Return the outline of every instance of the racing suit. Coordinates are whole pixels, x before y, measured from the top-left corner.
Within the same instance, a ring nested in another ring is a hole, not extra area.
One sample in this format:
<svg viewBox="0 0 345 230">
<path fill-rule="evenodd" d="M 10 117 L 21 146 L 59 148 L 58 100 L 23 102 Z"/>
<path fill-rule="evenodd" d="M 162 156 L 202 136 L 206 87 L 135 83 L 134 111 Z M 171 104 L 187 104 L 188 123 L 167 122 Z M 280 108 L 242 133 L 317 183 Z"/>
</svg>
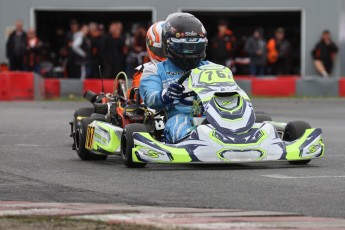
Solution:
<svg viewBox="0 0 345 230">
<path fill-rule="evenodd" d="M 163 103 L 161 94 L 163 89 L 168 87 L 172 83 L 178 81 L 185 71 L 176 66 L 168 59 L 168 60 L 161 62 L 156 65 L 147 66 L 144 70 L 140 83 L 139 91 L 142 99 L 147 107 L 158 110 L 165 109 L 168 115 L 164 133 L 166 140 L 171 143 L 175 143 L 189 134 L 193 130 L 192 119 L 192 115 L 191 117 L 192 110 L 191 106 L 185 105 L 176 100 L 169 104 L 165 104 Z M 201 61 L 198 66 L 209 64 L 209 61 Z"/>
<path fill-rule="evenodd" d="M 139 88 L 140 82 L 140 80 L 142 76 L 144 69 L 153 64 L 152 62 L 147 62 L 135 68 L 135 72 L 133 76 L 133 79 L 131 87 L 127 90 L 127 98 L 132 99 L 136 99 L 135 95 L 131 96 L 133 92 L 135 89 Z"/>
</svg>

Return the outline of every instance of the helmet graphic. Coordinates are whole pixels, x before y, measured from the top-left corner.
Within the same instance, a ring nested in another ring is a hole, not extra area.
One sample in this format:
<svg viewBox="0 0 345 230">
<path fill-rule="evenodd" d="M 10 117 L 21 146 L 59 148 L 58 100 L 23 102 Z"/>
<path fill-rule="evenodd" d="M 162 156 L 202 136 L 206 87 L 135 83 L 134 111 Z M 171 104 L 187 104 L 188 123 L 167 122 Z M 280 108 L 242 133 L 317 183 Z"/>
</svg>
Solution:
<svg viewBox="0 0 345 230">
<path fill-rule="evenodd" d="M 155 23 L 148 29 L 146 36 L 146 40 L 147 52 L 151 62 L 156 63 L 160 62 L 165 60 L 165 56 L 162 47 L 162 30 L 165 22 L 164 21 L 160 21 Z"/>
</svg>

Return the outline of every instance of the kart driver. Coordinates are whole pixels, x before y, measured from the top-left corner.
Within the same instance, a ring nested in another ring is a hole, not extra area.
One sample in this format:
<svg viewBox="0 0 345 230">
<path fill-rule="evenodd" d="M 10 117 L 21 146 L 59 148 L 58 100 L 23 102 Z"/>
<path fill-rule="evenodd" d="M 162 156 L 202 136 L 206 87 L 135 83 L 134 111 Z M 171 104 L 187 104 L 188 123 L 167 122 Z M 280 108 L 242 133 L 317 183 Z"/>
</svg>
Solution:
<svg viewBox="0 0 345 230">
<path fill-rule="evenodd" d="M 130 98 L 130 94 L 136 89 L 139 88 L 140 79 L 141 79 L 144 69 L 163 61 L 166 59 L 162 48 L 162 30 L 165 22 L 164 21 L 160 21 L 155 23 L 148 29 L 146 36 L 146 45 L 147 51 L 150 61 L 135 68 L 136 72 L 133 76 L 132 88 L 128 90 L 128 98 Z"/>
<path fill-rule="evenodd" d="M 165 21 L 161 21 L 154 23 L 148 30 L 146 36 L 146 45 L 147 51 L 150 61 L 151 62 L 145 63 L 135 68 L 136 72 L 133 76 L 132 88 L 128 90 L 128 98 L 130 98 L 130 93 L 134 90 L 138 88 L 139 88 L 140 80 L 142 76 L 144 69 L 153 64 L 155 65 L 160 62 L 166 60 L 165 55 L 162 48 L 162 31 Z M 176 12 L 176 13 L 169 14 L 166 20 L 168 20 L 172 18 L 173 17 L 180 15 L 192 15 L 188 13 L 184 13 Z"/>
<path fill-rule="evenodd" d="M 186 72 L 199 66 L 210 63 L 204 60 L 206 56 L 206 48 L 207 44 L 206 31 L 202 23 L 194 16 L 190 14 L 178 14 L 166 20 L 163 28 L 162 43 L 167 60 L 161 62 L 156 65 L 151 65 L 145 68 L 142 75 L 139 88 L 140 94 L 146 106 L 150 108 L 160 110 L 165 109 L 168 115 L 164 133 L 167 143 L 175 143 L 187 136 L 193 130 L 191 112 L 192 108 L 179 102 L 180 97 L 185 89 L 183 85 L 177 83 L 178 79 Z"/>
</svg>

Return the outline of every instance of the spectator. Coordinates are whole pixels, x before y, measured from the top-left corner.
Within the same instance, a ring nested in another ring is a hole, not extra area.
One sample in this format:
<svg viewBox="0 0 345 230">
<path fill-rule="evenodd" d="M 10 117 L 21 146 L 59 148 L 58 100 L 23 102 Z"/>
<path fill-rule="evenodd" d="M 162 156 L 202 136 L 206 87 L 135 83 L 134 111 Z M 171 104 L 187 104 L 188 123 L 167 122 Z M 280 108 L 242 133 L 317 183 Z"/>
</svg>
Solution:
<svg viewBox="0 0 345 230">
<path fill-rule="evenodd" d="M 17 70 L 21 71 L 24 70 L 23 60 L 26 51 L 27 37 L 26 33 L 23 30 L 23 24 L 22 20 L 17 20 L 16 25 L 16 29 L 9 36 L 6 46 L 6 55 L 9 60 L 10 70 Z"/>
<path fill-rule="evenodd" d="M 249 71 L 251 75 L 257 75 L 261 76 L 265 74 L 266 56 L 266 43 L 263 38 L 263 29 L 261 28 L 257 28 L 254 32 L 252 37 L 249 38 L 246 42 L 245 46 L 245 50 L 250 58 Z"/>
<path fill-rule="evenodd" d="M 146 49 L 146 29 L 144 25 L 137 25 L 134 29 L 134 35 L 130 40 L 130 47 L 128 55 L 126 59 L 127 66 L 126 71 L 129 76 L 132 76 L 134 73 L 134 68 L 148 61 L 148 59 Z"/>
<path fill-rule="evenodd" d="M 96 22 L 92 22 L 89 24 L 89 28 L 90 32 L 89 37 L 91 44 L 91 76 L 94 77 L 98 76 L 98 66 L 101 64 L 100 59 L 100 53 L 101 37 L 101 33 L 99 29 L 99 27 Z"/>
<path fill-rule="evenodd" d="M 84 80 L 85 78 L 90 76 L 90 72 L 91 50 L 91 43 L 89 39 L 88 38 L 89 28 L 87 25 L 83 25 L 80 30 L 79 32 L 75 33 L 73 37 L 72 50 L 73 55 L 74 65 L 75 70 L 74 71 L 75 75 L 71 77 L 77 78 L 75 77 L 80 77 L 81 80 Z"/>
<path fill-rule="evenodd" d="M 35 30 L 30 28 L 27 32 L 27 36 L 28 40 L 27 41 L 26 52 L 24 58 L 24 62 L 25 70 L 32 71 L 39 73 L 40 69 L 41 53 L 42 43 L 36 35 Z"/>
<path fill-rule="evenodd" d="M 115 76 L 119 72 L 124 70 L 125 66 L 125 59 L 127 52 L 127 48 L 125 44 L 125 39 L 122 33 L 122 23 L 118 21 L 114 21 L 109 27 L 109 34 L 105 35 L 101 43 L 101 47 L 103 64 L 104 70 L 103 68 L 104 74 L 103 72 L 104 77 L 110 78 Z"/>
<path fill-rule="evenodd" d="M 319 41 L 316 45 L 312 52 L 312 55 L 314 59 L 314 64 L 316 69 L 323 77 L 327 78 L 331 74 L 335 57 L 337 52 L 338 52 L 338 48 L 336 44 L 332 41 L 330 31 L 326 30 L 322 33 L 320 41 Z"/>
<path fill-rule="evenodd" d="M 55 57 L 54 64 L 60 66 L 65 66 L 68 54 L 68 50 L 66 44 L 66 35 L 64 29 L 60 27 L 57 27 L 55 30 L 55 38 L 53 42 L 52 40 L 52 46 Z"/>
<path fill-rule="evenodd" d="M 67 33 L 66 38 L 67 56 L 67 65 L 66 63 L 67 69 L 67 75 L 70 77 L 74 77 L 78 76 L 78 73 L 74 73 L 75 69 L 74 63 L 75 65 L 74 55 L 72 51 L 72 46 L 74 34 L 78 32 L 79 30 L 79 23 L 75 20 L 74 19 L 70 21 L 70 31 Z"/>
<path fill-rule="evenodd" d="M 267 44 L 267 48 L 268 68 L 268 73 L 274 75 L 284 74 L 288 74 L 289 72 L 290 45 L 289 43 L 285 38 L 285 32 L 283 28 L 278 28 L 275 33 L 275 37 L 269 40 Z"/>
<path fill-rule="evenodd" d="M 228 24 L 226 21 L 222 20 L 218 23 L 218 34 L 214 36 L 211 40 L 212 52 L 212 61 L 213 61 L 218 64 L 224 65 L 230 67 L 231 60 L 233 57 L 234 46 L 236 39 L 233 33 L 229 28 L 228 30 Z"/>
<path fill-rule="evenodd" d="M 104 35 L 105 26 L 103 24 L 99 24 L 98 26 L 99 36 L 102 38 Z"/>
</svg>

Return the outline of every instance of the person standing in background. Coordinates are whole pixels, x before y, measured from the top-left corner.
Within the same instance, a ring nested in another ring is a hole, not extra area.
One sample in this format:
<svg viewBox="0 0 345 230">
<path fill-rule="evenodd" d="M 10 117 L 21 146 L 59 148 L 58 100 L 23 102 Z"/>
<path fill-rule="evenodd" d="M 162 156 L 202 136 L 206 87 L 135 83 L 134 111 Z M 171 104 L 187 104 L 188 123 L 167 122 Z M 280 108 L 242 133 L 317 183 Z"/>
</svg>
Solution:
<svg viewBox="0 0 345 230">
<path fill-rule="evenodd" d="M 17 20 L 16 24 L 16 28 L 9 36 L 6 46 L 6 56 L 9 60 L 10 70 L 15 71 L 20 71 L 24 70 L 24 63 L 23 63 L 26 50 L 27 40 L 27 36 L 25 32 L 23 30 L 23 24 L 22 20 Z"/>
<path fill-rule="evenodd" d="M 66 44 L 65 45 L 66 37 L 64 29 L 61 27 L 57 27 L 55 30 L 55 39 L 52 45 L 56 57 L 55 62 L 55 64 L 59 66 L 66 66 L 67 62 L 67 58 L 68 52 Z"/>
<path fill-rule="evenodd" d="M 314 50 L 313 48 L 312 54 L 314 61 L 314 65 L 316 69 L 323 77 L 328 78 L 331 73 L 333 68 L 333 64 L 335 59 L 336 53 L 338 52 L 338 48 L 336 44 L 332 41 L 330 31 L 326 30 L 322 33 L 320 41 L 316 44 Z"/>
<path fill-rule="evenodd" d="M 90 76 L 90 72 L 91 52 L 91 43 L 88 37 L 89 29 L 88 25 L 83 25 L 80 30 L 79 32 L 75 33 L 73 37 L 72 50 L 75 62 L 74 65 L 75 71 L 74 69 L 75 76 L 71 76 L 75 78 L 79 77 L 82 80 L 86 79 L 85 78 Z"/>
<path fill-rule="evenodd" d="M 267 44 L 267 51 L 268 69 L 268 73 L 272 75 L 274 75 L 289 74 L 290 50 L 290 44 L 285 38 L 285 30 L 282 28 L 278 28 L 275 33 L 275 37 L 269 40 Z"/>
<path fill-rule="evenodd" d="M 89 31 L 90 29 L 89 37 L 91 44 L 91 50 L 92 62 L 90 68 L 91 66 L 91 76 L 95 78 L 99 75 L 98 71 L 98 67 L 101 63 L 100 58 L 100 54 L 101 36 L 100 31 L 97 23 L 93 22 L 92 21 L 89 25 Z"/>
<path fill-rule="evenodd" d="M 250 58 L 249 71 L 251 75 L 256 76 L 261 76 L 265 74 L 266 56 L 266 43 L 264 39 L 263 38 L 263 30 L 262 28 L 258 28 L 254 31 L 253 36 L 252 36 L 247 40 L 245 46 L 245 50 Z"/>
<path fill-rule="evenodd" d="M 70 21 L 70 32 L 69 30 L 66 36 L 66 40 L 67 56 L 67 62 L 66 66 L 67 70 L 67 74 L 69 78 L 74 78 L 78 77 L 78 73 L 74 73 L 75 69 L 74 62 L 75 64 L 74 55 L 72 51 L 72 46 L 74 34 L 78 32 L 79 30 L 79 23 L 75 20 L 74 19 Z"/>
<path fill-rule="evenodd" d="M 214 36 L 211 40 L 211 44 L 212 50 L 211 49 L 212 58 L 211 60 L 216 63 L 219 64 L 229 67 L 231 66 L 231 61 L 233 57 L 234 46 L 235 44 L 236 38 L 233 33 L 232 30 L 228 29 L 228 25 L 227 21 L 223 20 L 221 20 L 218 24 L 218 34 Z"/>
<path fill-rule="evenodd" d="M 130 40 L 129 50 L 128 55 L 126 59 L 126 71 L 129 76 L 132 76 L 134 73 L 134 68 L 148 61 L 148 59 L 146 49 L 146 27 L 143 25 L 137 25 L 134 29 L 133 37 Z"/>
<path fill-rule="evenodd" d="M 120 21 L 116 21 L 111 23 L 109 27 L 109 34 L 105 35 L 101 43 L 101 54 L 102 54 L 104 77 L 111 78 L 117 75 L 120 71 L 124 71 L 125 65 L 125 59 L 128 49 L 125 44 L 125 39 L 122 33 L 123 26 Z"/>
<path fill-rule="evenodd" d="M 25 70 L 29 71 L 33 71 L 37 73 L 39 73 L 40 69 L 41 55 L 42 43 L 36 35 L 36 34 L 35 30 L 31 28 L 27 32 L 27 36 L 28 38 L 27 43 L 27 47 L 26 52 L 24 58 L 24 62 Z"/>
</svg>

